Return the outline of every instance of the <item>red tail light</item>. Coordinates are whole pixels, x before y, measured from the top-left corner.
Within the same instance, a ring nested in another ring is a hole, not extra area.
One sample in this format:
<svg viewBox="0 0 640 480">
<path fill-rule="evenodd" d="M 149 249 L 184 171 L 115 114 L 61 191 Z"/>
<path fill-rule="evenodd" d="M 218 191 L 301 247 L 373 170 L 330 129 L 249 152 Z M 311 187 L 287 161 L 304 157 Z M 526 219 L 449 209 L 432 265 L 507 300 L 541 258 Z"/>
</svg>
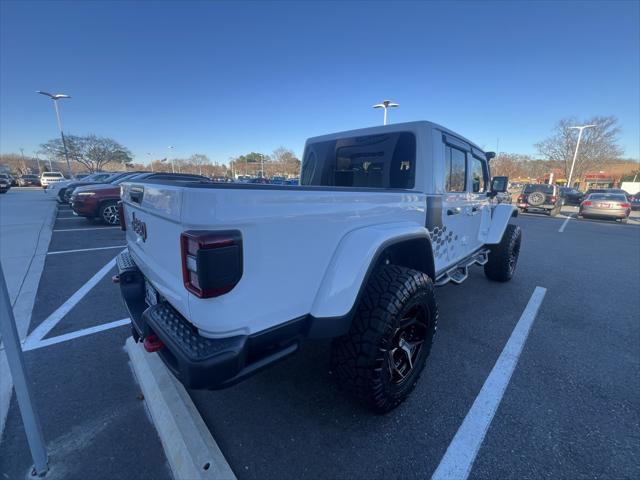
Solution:
<svg viewBox="0 0 640 480">
<path fill-rule="evenodd" d="M 200 298 L 208 298 L 220 296 L 232 290 L 239 281 L 242 275 L 243 266 L 241 233 L 236 230 L 231 231 L 186 231 L 181 234 L 181 246 L 183 281 L 186 289 Z"/>
<path fill-rule="evenodd" d="M 517 200 L 519 202 L 523 202 L 524 200 L 524 195 L 520 195 Z"/>
<path fill-rule="evenodd" d="M 553 203 L 555 203 L 557 199 L 557 197 L 555 196 L 551 196 L 550 198 L 550 202 Z"/>
<path fill-rule="evenodd" d="M 126 231 L 126 223 L 125 219 L 124 206 L 122 201 L 119 201 L 117 205 L 118 207 L 118 212 L 120 227 L 122 231 Z"/>
<path fill-rule="evenodd" d="M 592 202 L 590 201 L 583 201 L 582 204 L 582 206 L 591 206 L 592 204 Z"/>
<path fill-rule="evenodd" d="M 164 344 L 155 334 L 151 334 L 144 338 L 143 344 L 146 351 L 150 353 L 158 351 L 164 348 Z"/>
<path fill-rule="evenodd" d="M 620 207 L 623 208 L 630 208 L 631 206 L 631 204 L 629 203 L 624 203 L 620 204 Z"/>
</svg>

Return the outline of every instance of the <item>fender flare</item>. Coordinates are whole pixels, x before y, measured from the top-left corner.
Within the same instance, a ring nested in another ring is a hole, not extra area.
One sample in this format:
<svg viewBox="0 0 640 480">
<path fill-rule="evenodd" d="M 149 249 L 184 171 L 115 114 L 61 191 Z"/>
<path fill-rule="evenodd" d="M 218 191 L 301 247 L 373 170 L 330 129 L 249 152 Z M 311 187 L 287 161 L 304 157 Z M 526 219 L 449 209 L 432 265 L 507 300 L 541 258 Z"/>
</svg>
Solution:
<svg viewBox="0 0 640 480">
<path fill-rule="evenodd" d="M 500 243 L 501 240 L 509 222 L 512 217 L 517 216 L 517 209 L 513 205 L 501 203 L 494 207 L 491 214 L 491 222 L 488 231 L 485 232 L 481 230 L 479 235 L 479 239 L 482 243 L 490 245 Z"/>
<path fill-rule="evenodd" d="M 313 303 L 310 314 L 314 320 L 308 336 L 313 337 L 328 337 L 341 335 L 347 332 L 360 297 L 383 252 L 393 245 L 414 240 L 425 241 L 431 263 L 430 269 L 433 270 L 433 255 L 431 249 L 431 239 L 428 231 L 423 225 L 407 222 L 399 222 L 360 228 L 347 233 L 339 243 L 325 273 Z"/>
</svg>

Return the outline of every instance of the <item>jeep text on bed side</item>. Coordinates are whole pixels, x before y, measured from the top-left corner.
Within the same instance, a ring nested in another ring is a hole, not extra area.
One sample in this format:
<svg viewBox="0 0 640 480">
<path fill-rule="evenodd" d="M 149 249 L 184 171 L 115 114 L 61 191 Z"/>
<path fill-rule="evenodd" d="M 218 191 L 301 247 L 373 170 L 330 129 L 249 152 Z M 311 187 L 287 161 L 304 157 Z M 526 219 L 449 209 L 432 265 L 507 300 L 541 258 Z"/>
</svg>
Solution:
<svg viewBox="0 0 640 480">
<path fill-rule="evenodd" d="M 459 135 L 430 122 L 411 122 L 339 133 L 308 139 L 304 152 L 300 186 L 161 181 L 124 182 L 122 192 L 121 223 L 126 232 L 128 251 L 118 256 L 119 284 L 133 323 L 134 337 L 143 341 L 147 351 L 157 351 L 176 377 L 189 388 L 223 388 L 296 351 L 303 338 L 332 337 L 332 367 L 342 383 L 375 411 L 384 412 L 396 407 L 413 389 L 429 354 L 438 316 L 434 287 L 449 282 L 462 283 L 473 264 L 483 265 L 488 278 L 498 281 L 509 281 L 515 270 L 521 242 L 521 229 L 508 223 L 516 208 L 493 201 L 495 194 L 506 190 L 506 177 L 496 177 L 490 187 L 489 155 Z"/>
</svg>

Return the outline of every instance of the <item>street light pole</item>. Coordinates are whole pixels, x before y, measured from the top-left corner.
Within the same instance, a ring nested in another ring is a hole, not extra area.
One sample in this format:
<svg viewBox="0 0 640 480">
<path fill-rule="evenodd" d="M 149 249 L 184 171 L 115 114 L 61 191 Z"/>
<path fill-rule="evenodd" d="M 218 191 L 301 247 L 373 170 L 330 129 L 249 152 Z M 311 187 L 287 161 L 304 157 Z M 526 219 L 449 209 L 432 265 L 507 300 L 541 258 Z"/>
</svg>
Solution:
<svg viewBox="0 0 640 480">
<path fill-rule="evenodd" d="M 172 169 L 172 173 L 175 173 L 175 167 L 174 160 L 172 157 L 171 161 Z M 167 147 L 170 151 L 175 148 L 173 147 L 175 146 L 171 146 L 171 145 Z"/>
<path fill-rule="evenodd" d="M 60 133 L 63 146 L 64 153 L 67 165 L 69 178 L 71 178 L 71 170 L 65 138 L 63 131 L 62 123 L 59 111 L 58 103 L 57 103 L 59 99 L 72 98 L 68 95 L 64 94 L 51 94 L 47 92 L 41 91 L 35 92 L 51 98 L 53 102 L 56 115 L 57 123 Z"/>
<path fill-rule="evenodd" d="M 571 166 L 569 175 L 566 186 L 571 188 L 571 182 L 575 164 L 577 157 L 578 152 L 581 139 L 584 129 L 589 128 L 596 127 L 596 125 L 585 125 L 581 126 L 568 127 L 571 129 L 578 129 L 579 133 L 574 154 L 573 159 Z"/>
<path fill-rule="evenodd" d="M 21 173 L 25 173 L 26 171 L 26 164 L 24 156 L 24 152 L 23 148 L 20 148 L 22 164 L 23 172 Z"/>
<path fill-rule="evenodd" d="M 373 108 L 383 108 L 384 110 L 384 116 L 383 125 L 387 125 L 388 123 L 388 113 L 387 115 L 388 108 L 394 108 L 399 107 L 399 104 L 392 102 L 389 100 L 385 100 L 381 103 L 373 105 Z"/>
</svg>

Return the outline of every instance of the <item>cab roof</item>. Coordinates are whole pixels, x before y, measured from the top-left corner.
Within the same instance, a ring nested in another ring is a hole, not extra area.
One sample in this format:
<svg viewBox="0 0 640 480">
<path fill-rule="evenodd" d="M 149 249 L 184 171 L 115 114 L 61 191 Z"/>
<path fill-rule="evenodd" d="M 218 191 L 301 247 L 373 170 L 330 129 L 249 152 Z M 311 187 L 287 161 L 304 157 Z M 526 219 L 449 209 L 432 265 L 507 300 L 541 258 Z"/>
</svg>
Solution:
<svg viewBox="0 0 640 480">
<path fill-rule="evenodd" d="M 304 146 L 309 144 L 324 141 L 334 140 L 347 137 L 380 134 L 392 132 L 423 129 L 426 130 L 436 129 L 455 137 L 467 143 L 471 146 L 485 153 L 485 151 L 473 142 L 467 139 L 461 135 L 433 122 L 422 120 L 421 121 L 405 122 L 345 131 L 339 132 L 308 138 Z"/>
</svg>

